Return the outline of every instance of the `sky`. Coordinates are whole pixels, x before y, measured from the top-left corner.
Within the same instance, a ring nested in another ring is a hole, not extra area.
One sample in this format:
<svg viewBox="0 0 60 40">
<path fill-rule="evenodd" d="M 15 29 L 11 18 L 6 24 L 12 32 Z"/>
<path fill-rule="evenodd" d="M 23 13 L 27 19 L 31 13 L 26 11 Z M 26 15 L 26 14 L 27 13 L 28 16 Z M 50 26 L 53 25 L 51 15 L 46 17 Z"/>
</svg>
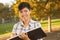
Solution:
<svg viewBox="0 0 60 40">
<path fill-rule="evenodd" d="M 12 5 L 12 2 L 16 3 L 15 2 L 14 0 L 0 0 L 0 3 Z"/>
</svg>

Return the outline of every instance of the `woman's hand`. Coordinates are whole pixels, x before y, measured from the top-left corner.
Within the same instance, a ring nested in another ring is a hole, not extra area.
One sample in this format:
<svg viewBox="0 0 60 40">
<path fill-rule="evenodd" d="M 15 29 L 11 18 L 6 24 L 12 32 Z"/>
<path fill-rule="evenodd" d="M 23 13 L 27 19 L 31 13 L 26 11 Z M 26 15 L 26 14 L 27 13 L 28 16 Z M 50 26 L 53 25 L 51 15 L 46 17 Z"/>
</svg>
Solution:
<svg viewBox="0 0 60 40">
<path fill-rule="evenodd" d="M 30 40 L 27 34 L 28 33 L 23 33 L 18 36 L 24 40 Z"/>
</svg>

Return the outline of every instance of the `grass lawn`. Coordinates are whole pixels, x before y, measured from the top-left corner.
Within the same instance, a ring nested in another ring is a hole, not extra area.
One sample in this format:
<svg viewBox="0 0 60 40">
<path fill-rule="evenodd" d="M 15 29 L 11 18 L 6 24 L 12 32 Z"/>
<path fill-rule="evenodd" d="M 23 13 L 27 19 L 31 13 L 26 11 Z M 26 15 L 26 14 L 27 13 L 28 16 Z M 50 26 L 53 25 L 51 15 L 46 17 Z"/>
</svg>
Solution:
<svg viewBox="0 0 60 40">
<path fill-rule="evenodd" d="M 3 23 L 5 24 L 0 24 L 0 35 L 3 34 L 10 32 L 11 32 L 11 31 L 13 27 L 13 23 Z"/>
<path fill-rule="evenodd" d="M 60 26 L 60 19 L 55 19 L 51 20 L 51 26 L 53 27 Z M 47 28 L 48 26 L 48 21 L 46 20 L 42 22 L 41 23 L 43 28 Z"/>
<path fill-rule="evenodd" d="M 13 27 L 14 23 L 7 23 L 3 24 L 0 24 L 0 35 L 11 32 Z M 52 22 L 52 27 L 59 26 L 60 26 L 60 19 L 53 19 Z M 48 27 L 48 23 L 46 19 L 45 21 L 41 22 L 43 28 L 47 28 Z"/>
</svg>

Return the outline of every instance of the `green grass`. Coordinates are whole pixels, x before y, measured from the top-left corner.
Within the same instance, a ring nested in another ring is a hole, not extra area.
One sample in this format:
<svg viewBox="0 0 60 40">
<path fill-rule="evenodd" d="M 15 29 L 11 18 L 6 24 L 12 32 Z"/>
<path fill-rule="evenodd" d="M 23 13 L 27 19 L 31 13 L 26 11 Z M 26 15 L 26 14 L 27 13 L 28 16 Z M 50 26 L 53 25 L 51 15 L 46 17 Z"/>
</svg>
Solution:
<svg viewBox="0 0 60 40">
<path fill-rule="evenodd" d="M 5 24 L 0 24 L 0 35 L 3 34 L 10 32 L 11 32 L 13 25 L 13 23 L 3 23 Z"/>
<path fill-rule="evenodd" d="M 11 32 L 13 27 L 14 23 L 3 23 L 5 24 L 0 24 L 0 35 Z M 52 23 L 52 27 L 59 26 L 60 26 L 60 19 L 53 19 L 51 23 Z M 48 27 L 48 23 L 46 19 L 45 21 L 41 22 L 43 28 L 47 28 Z"/>
<path fill-rule="evenodd" d="M 60 26 L 60 19 L 55 19 L 51 20 L 51 26 L 53 27 Z M 43 28 L 47 28 L 48 26 L 48 20 L 44 20 L 46 21 L 41 22 Z"/>
</svg>

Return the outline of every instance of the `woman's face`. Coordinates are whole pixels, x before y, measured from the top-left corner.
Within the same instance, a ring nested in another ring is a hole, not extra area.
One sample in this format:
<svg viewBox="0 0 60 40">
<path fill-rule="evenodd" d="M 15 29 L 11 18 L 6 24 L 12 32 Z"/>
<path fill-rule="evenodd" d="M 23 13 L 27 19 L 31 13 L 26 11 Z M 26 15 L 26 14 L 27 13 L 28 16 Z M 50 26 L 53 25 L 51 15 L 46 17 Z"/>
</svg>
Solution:
<svg viewBox="0 0 60 40">
<path fill-rule="evenodd" d="M 27 21 L 30 17 L 30 10 L 29 9 L 25 7 L 24 9 L 23 7 L 23 9 L 19 11 L 19 16 L 22 21 Z"/>
</svg>

